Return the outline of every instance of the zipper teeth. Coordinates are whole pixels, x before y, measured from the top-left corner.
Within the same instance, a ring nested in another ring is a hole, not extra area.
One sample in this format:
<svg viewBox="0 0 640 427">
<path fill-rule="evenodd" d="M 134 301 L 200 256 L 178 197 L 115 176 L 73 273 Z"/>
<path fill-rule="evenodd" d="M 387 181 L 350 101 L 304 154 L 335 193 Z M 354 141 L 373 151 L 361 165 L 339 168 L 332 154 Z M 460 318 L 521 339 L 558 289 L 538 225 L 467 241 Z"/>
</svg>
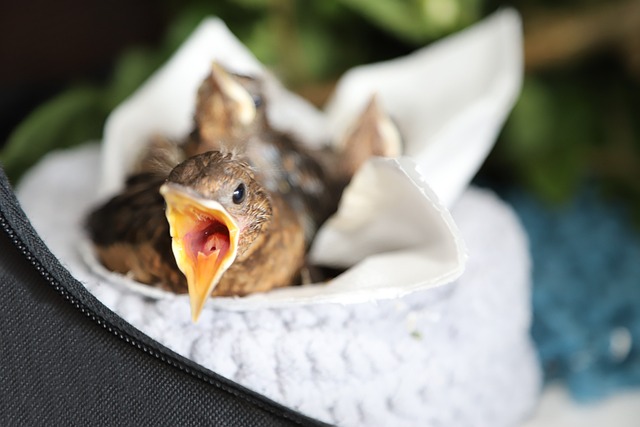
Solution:
<svg viewBox="0 0 640 427">
<path fill-rule="evenodd" d="M 292 417 L 286 413 L 278 413 L 265 403 L 252 399 L 229 387 L 201 373 L 182 364 L 170 356 L 165 355 L 131 337 L 119 329 L 111 325 L 101 317 L 97 315 L 88 309 L 62 286 L 57 279 L 55 279 L 32 253 L 15 232 L 0 209 L 0 225 L 15 246 L 34 267 L 39 274 L 63 297 L 82 313 L 100 326 L 127 343 L 137 348 L 161 361 L 170 365 L 209 384 L 221 389 L 272 414 L 286 419 L 296 424 L 303 425 L 302 421 Z"/>
<path fill-rule="evenodd" d="M 128 336 L 117 328 L 113 327 L 102 318 L 96 315 L 89 310 L 64 288 L 41 264 L 16 234 L 6 220 L 3 214 L 0 213 L 0 224 L 14 245 L 34 267 L 39 274 L 62 296 L 85 315 L 102 327 L 119 338 L 154 356 L 159 359 L 187 372 L 192 371 L 188 368 L 184 367 L 172 360 L 140 343 L 136 340 Z"/>
</svg>

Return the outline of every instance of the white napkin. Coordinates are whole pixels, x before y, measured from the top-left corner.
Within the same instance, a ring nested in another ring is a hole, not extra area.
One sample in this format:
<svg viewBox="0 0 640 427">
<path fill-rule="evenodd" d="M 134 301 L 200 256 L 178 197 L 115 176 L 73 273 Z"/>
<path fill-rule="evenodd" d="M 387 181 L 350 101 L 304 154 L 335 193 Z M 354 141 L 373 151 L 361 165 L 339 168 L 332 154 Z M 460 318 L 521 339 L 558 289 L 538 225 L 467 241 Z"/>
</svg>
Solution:
<svg viewBox="0 0 640 427">
<path fill-rule="evenodd" d="M 178 138 L 187 134 L 191 128 L 197 88 L 215 59 L 235 72 L 262 76 L 267 80 L 270 105 L 270 119 L 275 127 L 297 133 L 307 144 L 321 144 L 340 134 L 374 92 L 378 92 L 385 108 L 397 122 L 404 137 L 406 156 L 398 159 L 372 159 L 360 169 L 345 192 L 338 212 L 320 229 L 309 255 L 315 263 L 351 268 L 327 284 L 285 288 L 241 298 L 216 298 L 216 305 L 244 309 L 324 302 L 352 303 L 401 296 L 413 291 L 449 283 L 462 274 L 466 260 L 465 248 L 457 228 L 446 207 L 456 199 L 483 161 L 519 90 L 522 68 L 520 21 L 516 12 L 504 9 L 473 28 L 405 57 L 385 63 L 359 67 L 347 73 L 340 82 L 325 115 L 299 97 L 283 89 L 218 19 L 206 19 L 172 58 L 109 117 L 104 132 L 100 194 L 107 197 L 121 188 L 129 169 L 152 134 L 159 133 Z M 126 284 L 131 282 L 122 276 L 110 275 L 110 280 Z M 89 262 L 98 273 L 101 266 L 89 258 Z"/>
</svg>

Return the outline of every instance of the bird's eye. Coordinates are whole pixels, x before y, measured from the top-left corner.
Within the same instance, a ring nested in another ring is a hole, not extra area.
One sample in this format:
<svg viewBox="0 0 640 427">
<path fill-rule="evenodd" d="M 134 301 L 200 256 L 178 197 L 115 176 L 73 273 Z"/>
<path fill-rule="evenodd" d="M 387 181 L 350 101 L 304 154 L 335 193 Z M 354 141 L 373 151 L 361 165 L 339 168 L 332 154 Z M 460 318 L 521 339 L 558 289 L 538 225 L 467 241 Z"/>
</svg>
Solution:
<svg viewBox="0 0 640 427">
<path fill-rule="evenodd" d="M 234 191 L 232 196 L 232 200 L 234 204 L 239 204 L 243 202 L 246 196 L 246 192 L 245 185 L 242 183 L 238 185 L 238 186 Z"/>
<path fill-rule="evenodd" d="M 255 107 L 258 108 L 263 104 L 263 99 L 261 95 L 255 94 L 251 96 L 252 97 Z"/>
</svg>

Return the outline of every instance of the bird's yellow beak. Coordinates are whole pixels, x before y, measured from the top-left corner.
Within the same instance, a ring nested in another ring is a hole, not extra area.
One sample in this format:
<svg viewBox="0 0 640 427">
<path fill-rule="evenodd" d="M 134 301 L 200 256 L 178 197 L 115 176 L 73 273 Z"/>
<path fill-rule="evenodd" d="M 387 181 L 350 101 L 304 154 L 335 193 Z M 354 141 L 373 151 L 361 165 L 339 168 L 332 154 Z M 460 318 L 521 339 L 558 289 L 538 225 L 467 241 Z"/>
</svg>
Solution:
<svg viewBox="0 0 640 427">
<path fill-rule="evenodd" d="M 239 228 L 235 220 L 220 203 L 203 198 L 187 188 L 176 184 L 166 183 L 159 189 L 166 202 L 166 216 L 170 226 L 170 233 L 172 237 L 172 250 L 178 266 L 187 279 L 191 307 L 192 321 L 197 321 L 205 303 L 225 272 L 236 259 L 239 234 Z"/>
<path fill-rule="evenodd" d="M 256 107 L 253 99 L 250 93 L 226 70 L 219 64 L 219 63 L 215 62 L 212 64 L 211 77 L 214 86 L 222 97 L 225 113 L 219 112 L 220 116 L 226 115 L 235 117 L 241 125 L 246 126 L 252 123 L 256 115 Z"/>
</svg>

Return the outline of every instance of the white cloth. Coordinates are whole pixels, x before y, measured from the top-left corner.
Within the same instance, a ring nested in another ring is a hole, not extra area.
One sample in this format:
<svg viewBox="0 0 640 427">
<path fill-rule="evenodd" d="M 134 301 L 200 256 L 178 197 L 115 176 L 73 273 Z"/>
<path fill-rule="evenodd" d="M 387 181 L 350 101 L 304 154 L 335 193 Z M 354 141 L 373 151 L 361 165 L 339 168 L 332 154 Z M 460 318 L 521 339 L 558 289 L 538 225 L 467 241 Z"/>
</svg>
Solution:
<svg viewBox="0 0 640 427">
<path fill-rule="evenodd" d="M 313 303 L 356 303 L 396 297 L 450 283 L 463 273 L 466 261 L 464 242 L 447 208 L 452 206 L 482 163 L 519 92 L 522 76 L 522 34 L 519 15 L 513 9 L 504 9 L 467 29 L 400 58 L 353 68 L 342 77 L 323 113 L 281 86 L 218 18 L 205 19 L 169 60 L 111 114 L 106 123 L 102 144 L 101 177 L 97 189 L 103 195 L 111 194 L 122 186 L 131 165 L 152 135 L 158 133 L 179 138 L 191 130 L 197 88 L 215 60 L 237 72 L 258 77 L 264 82 L 269 105 L 267 110 L 272 126 L 297 134 L 303 143 L 314 145 L 335 142 L 373 94 L 377 94 L 385 111 L 395 119 L 403 138 L 403 155 L 395 159 L 372 158 L 358 171 L 343 195 L 338 211 L 318 230 L 308 256 L 313 263 L 350 269 L 321 288 L 316 286 L 285 288 L 236 300 L 222 300 L 222 305 L 242 308 L 272 308 Z"/>
<path fill-rule="evenodd" d="M 532 409 L 540 388 L 540 373 L 528 332 L 530 321 L 530 262 L 525 235 L 512 210 L 489 191 L 472 188 L 465 192 L 451 211 L 470 252 L 465 273 L 455 282 L 440 287 L 418 291 L 401 298 L 348 305 L 328 304 L 232 311 L 208 303 L 197 325 L 190 322 L 188 300 L 184 295 L 154 299 L 126 287 L 115 287 L 91 271 L 83 260 L 78 242 L 83 237 L 82 220 L 97 198 L 99 147 L 91 144 L 67 151 L 52 153 L 26 175 L 17 190 L 23 208 L 52 252 L 96 297 L 137 328 L 173 350 L 222 375 L 312 417 L 343 426 L 513 426 Z"/>
</svg>

